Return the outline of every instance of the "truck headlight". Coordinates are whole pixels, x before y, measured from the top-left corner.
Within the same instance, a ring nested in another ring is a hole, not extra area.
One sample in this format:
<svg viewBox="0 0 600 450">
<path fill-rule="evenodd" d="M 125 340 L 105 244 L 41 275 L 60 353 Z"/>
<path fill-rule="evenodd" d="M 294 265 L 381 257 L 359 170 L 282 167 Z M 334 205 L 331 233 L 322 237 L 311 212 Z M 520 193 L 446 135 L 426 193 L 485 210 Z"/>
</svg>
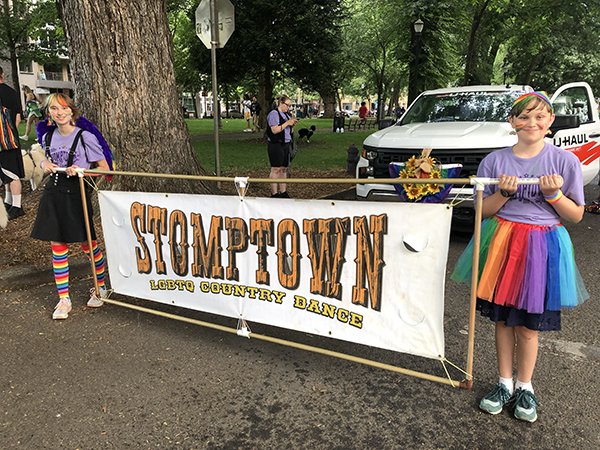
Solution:
<svg viewBox="0 0 600 450">
<path fill-rule="evenodd" d="M 376 159 L 378 155 L 379 154 L 375 151 L 371 150 L 370 151 L 366 151 L 366 159 L 370 160 L 371 161 Z"/>
<path fill-rule="evenodd" d="M 367 168 L 366 166 L 365 172 L 367 176 L 374 176 L 374 168 L 372 166 L 368 166 Z"/>
</svg>

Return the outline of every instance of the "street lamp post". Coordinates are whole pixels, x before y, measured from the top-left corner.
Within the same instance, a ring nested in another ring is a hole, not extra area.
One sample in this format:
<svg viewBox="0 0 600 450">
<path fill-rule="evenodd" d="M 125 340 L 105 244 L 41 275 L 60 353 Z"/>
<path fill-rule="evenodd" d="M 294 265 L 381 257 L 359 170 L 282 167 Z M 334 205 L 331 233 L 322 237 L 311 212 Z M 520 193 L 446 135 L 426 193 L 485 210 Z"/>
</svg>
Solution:
<svg viewBox="0 0 600 450">
<path fill-rule="evenodd" d="M 420 50 L 421 43 L 420 42 L 421 34 L 423 30 L 424 26 L 424 22 L 419 18 L 413 25 L 416 38 L 415 62 L 414 75 L 412 78 L 412 85 L 409 90 L 408 103 L 410 105 L 418 95 L 418 70 Z"/>
</svg>

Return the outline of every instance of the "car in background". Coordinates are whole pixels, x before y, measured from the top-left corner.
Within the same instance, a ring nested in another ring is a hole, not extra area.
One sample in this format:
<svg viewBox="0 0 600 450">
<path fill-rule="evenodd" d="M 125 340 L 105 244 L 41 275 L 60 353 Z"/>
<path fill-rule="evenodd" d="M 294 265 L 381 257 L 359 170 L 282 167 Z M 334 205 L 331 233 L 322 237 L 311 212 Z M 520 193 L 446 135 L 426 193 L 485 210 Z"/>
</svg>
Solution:
<svg viewBox="0 0 600 450">
<path fill-rule="evenodd" d="M 431 156 L 443 164 L 461 164 L 463 168 L 459 178 L 466 178 L 476 175 L 479 163 L 488 153 L 516 144 L 517 140 L 508 121 L 508 116 L 514 100 L 525 93 L 534 91 L 530 86 L 507 85 L 503 86 L 471 86 L 433 90 L 422 93 L 411 105 L 401 119 L 394 125 L 371 134 L 365 139 L 357 168 L 356 177 L 365 179 L 390 178 L 389 164 L 393 162 L 405 162 L 411 157 L 420 154 L 423 149 L 432 149 Z M 551 98 L 556 112 L 556 118 L 551 128 L 552 134 L 546 141 L 573 153 L 578 157 L 581 163 L 584 184 L 588 184 L 598 173 L 600 166 L 600 124 L 596 102 L 590 86 L 584 82 L 566 84 L 559 88 Z M 358 184 L 356 190 L 357 198 L 365 200 L 399 200 L 394 187 L 386 184 Z M 448 197 L 462 202 L 454 210 L 454 217 L 472 222 L 473 214 L 472 201 L 473 191 L 470 186 L 455 186 Z"/>
<path fill-rule="evenodd" d="M 223 118 L 228 118 L 239 119 L 244 117 L 242 113 L 239 110 L 235 109 L 231 109 L 227 112 L 223 111 L 221 114 L 222 119 Z"/>
</svg>

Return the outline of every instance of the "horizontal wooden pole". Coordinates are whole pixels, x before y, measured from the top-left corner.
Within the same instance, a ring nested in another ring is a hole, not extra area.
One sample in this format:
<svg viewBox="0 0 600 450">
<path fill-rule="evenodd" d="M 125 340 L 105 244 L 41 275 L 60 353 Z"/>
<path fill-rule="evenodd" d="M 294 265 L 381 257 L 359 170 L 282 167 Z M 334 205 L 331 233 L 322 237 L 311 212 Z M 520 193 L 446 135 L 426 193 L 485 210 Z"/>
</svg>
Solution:
<svg viewBox="0 0 600 450">
<path fill-rule="evenodd" d="M 471 181 L 469 178 L 442 178 L 438 179 L 424 178 L 369 179 L 341 178 L 322 179 L 318 178 L 286 178 L 284 183 L 311 184 L 327 184 L 331 183 L 338 184 L 435 184 L 466 184 L 470 185 Z M 83 174 L 96 174 L 122 176 L 149 177 L 173 179 L 183 179 L 203 181 L 224 182 L 234 182 L 234 177 L 201 176 L 180 174 L 149 173 L 143 172 L 107 171 L 91 170 L 83 170 Z M 277 179 L 267 178 L 248 178 L 246 182 L 253 183 L 274 183 Z"/>
<path fill-rule="evenodd" d="M 386 370 L 435 382 L 465 389 L 470 388 L 463 382 L 449 379 L 407 369 L 342 353 L 316 347 L 250 332 L 248 337 L 291 347 L 341 359 Z M 135 305 L 110 299 L 102 299 L 104 302 L 118 306 L 127 308 L 150 314 L 172 319 L 233 334 L 238 334 L 236 329 L 177 315 Z"/>
</svg>

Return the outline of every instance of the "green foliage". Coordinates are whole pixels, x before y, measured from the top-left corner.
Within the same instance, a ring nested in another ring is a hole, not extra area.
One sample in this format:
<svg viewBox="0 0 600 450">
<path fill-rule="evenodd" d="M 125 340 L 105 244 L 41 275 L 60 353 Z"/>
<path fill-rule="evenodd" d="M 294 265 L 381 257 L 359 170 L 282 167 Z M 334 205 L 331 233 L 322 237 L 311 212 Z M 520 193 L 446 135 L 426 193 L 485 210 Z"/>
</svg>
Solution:
<svg viewBox="0 0 600 450">
<path fill-rule="evenodd" d="M 514 23 L 507 59 L 511 62 L 511 74 L 516 82 L 530 84 L 537 89 L 543 89 L 551 92 L 563 84 L 575 81 L 587 81 L 596 93 L 600 92 L 600 60 L 596 53 L 598 42 L 598 27 L 600 20 L 600 5 L 598 1 L 587 2 L 550 0 L 531 0 L 527 5 L 527 13 L 533 19 L 525 23 Z M 521 12 L 525 11 L 524 4 Z"/>
<path fill-rule="evenodd" d="M 1 14 L 0 21 L 0 47 L 8 52 L 0 52 L 0 58 L 7 60 L 11 60 L 11 53 L 16 54 L 17 58 L 21 56 L 29 50 L 29 44 L 27 44 L 27 39 L 31 18 L 30 9 L 32 5 L 30 1 L 26 0 L 14 0 L 10 2 L 6 0 L 0 1 Z"/>
<path fill-rule="evenodd" d="M 343 11 L 341 0 L 303 0 L 292 2 L 281 0 L 257 0 L 250 2 L 234 0 L 235 12 L 235 31 L 224 48 L 217 51 L 218 78 L 220 86 L 244 86 L 246 91 L 257 92 L 260 85 L 266 97 L 270 97 L 273 85 L 286 79 L 291 79 L 303 89 L 314 91 L 333 90 L 340 78 L 336 76 L 343 62 L 337 57 L 339 44 L 337 19 Z M 206 76 L 207 81 L 211 72 L 210 53 L 195 35 L 187 40 L 188 55 L 187 68 Z M 198 2 L 191 8 L 195 12 Z"/>
<path fill-rule="evenodd" d="M 404 26 L 405 16 L 399 13 L 394 0 L 377 0 L 370 2 L 366 2 L 359 0 L 348 0 L 349 18 L 344 29 L 344 37 L 345 51 L 356 73 L 361 73 L 365 80 L 365 92 L 369 91 L 376 93 L 378 98 L 384 98 L 386 90 L 390 89 L 395 79 L 401 77 L 407 65 L 403 60 L 404 53 L 402 45 L 409 33 L 408 28 Z M 379 106 L 383 109 L 383 102 L 379 102 Z"/>
<path fill-rule="evenodd" d="M 0 52 L 0 58 L 9 60 L 13 51 L 16 58 L 25 63 L 35 61 L 40 64 L 59 63 L 59 55 L 66 53 L 66 43 L 61 23 L 58 17 L 55 1 L 49 0 L 34 2 L 27 0 L 13 0 L 9 3 L 3 0 L 0 4 L 2 8 L 2 17 L 0 21 L 0 48 L 6 49 L 8 53 Z"/>
</svg>

